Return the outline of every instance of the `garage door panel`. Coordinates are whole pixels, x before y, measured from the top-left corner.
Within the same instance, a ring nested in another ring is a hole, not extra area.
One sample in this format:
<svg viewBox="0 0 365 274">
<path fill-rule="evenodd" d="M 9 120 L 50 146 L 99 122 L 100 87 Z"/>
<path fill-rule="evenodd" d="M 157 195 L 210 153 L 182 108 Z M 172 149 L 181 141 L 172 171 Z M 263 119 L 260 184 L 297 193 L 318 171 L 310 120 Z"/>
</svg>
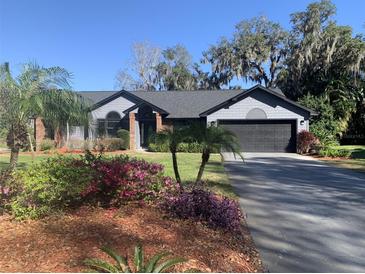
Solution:
<svg viewBox="0 0 365 274">
<path fill-rule="evenodd" d="M 221 120 L 219 124 L 236 134 L 239 140 L 242 150 L 248 152 L 295 152 L 296 142 L 296 126 L 295 120 L 238 120 L 240 121 L 232 120 Z"/>
</svg>

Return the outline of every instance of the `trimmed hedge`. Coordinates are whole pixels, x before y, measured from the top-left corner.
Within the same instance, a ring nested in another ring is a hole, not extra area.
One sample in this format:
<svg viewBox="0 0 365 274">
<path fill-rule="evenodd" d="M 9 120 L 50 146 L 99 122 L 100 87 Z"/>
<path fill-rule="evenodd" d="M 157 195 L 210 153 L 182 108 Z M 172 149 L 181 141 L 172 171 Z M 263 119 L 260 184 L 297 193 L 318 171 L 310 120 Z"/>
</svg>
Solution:
<svg viewBox="0 0 365 274">
<path fill-rule="evenodd" d="M 129 149 L 130 135 L 129 131 L 124 129 L 119 129 L 117 132 L 117 137 L 121 139 L 122 140 L 123 140 L 122 150 L 123 149 Z"/>
<path fill-rule="evenodd" d="M 125 146 L 125 144 L 123 140 L 119 138 L 103 138 L 101 139 L 97 139 L 94 144 L 94 149 L 98 151 L 110 151 L 108 152 L 119 150 L 123 150 Z"/>
<path fill-rule="evenodd" d="M 202 145 L 196 142 L 187 143 L 183 142 L 185 143 L 180 143 L 177 148 L 177 152 L 190 153 L 201 153 L 202 151 Z M 148 150 L 152 152 L 170 152 L 168 145 L 169 144 L 163 143 L 150 143 L 148 146 Z M 213 151 L 213 153 L 219 153 L 219 151 Z"/>
</svg>

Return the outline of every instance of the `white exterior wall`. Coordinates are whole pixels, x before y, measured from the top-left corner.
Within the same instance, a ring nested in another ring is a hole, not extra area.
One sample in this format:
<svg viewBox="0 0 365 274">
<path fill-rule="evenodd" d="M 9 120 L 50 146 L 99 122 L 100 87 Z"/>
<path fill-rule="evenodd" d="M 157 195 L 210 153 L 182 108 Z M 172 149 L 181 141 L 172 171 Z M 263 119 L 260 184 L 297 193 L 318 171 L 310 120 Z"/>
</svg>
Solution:
<svg viewBox="0 0 365 274">
<path fill-rule="evenodd" d="M 126 115 L 122 112 L 136 104 L 128 100 L 123 97 L 119 97 L 92 111 L 91 113 L 93 120 L 101 119 L 105 119 L 108 113 L 112 111 L 118 112 L 122 119 Z"/>
<path fill-rule="evenodd" d="M 215 122 L 218 120 L 242 120 L 247 119 L 246 117 L 248 112 L 255 108 L 258 108 L 262 110 L 266 113 L 267 119 L 288 119 L 297 121 L 297 131 L 299 132 L 302 130 L 309 130 L 309 113 L 294 106 L 272 95 L 260 90 L 256 90 L 247 97 L 228 107 L 228 109 L 223 108 L 207 116 L 207 123 Z M 301 125 L 301 121 L 304 121 L 303 125 Z"/>
<path fill-rule="evenodd" d="M 70 126 L 70 140 L 84 140 L 84 126 Z"/>
<path fill-rule="evenodd" d="M 89 138 L 94 139 L 96 135 L 97 121 L 99 119 L 105 119 L 108 113 L 114 111 L 118 113 L 122 119 L 126 115 L 122 112 L 136 104 L 128 100 L 123 97 L 119 97 L 92 111 L 91 114 L 92 120 L 90 124 L 89 131 Z"/>
</svg>

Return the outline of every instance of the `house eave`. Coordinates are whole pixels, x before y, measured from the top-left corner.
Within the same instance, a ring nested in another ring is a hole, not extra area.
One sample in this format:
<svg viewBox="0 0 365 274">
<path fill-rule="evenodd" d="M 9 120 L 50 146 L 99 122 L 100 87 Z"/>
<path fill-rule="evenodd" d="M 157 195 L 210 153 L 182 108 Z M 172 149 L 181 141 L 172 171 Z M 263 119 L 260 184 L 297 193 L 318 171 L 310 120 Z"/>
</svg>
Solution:
<svg viewBox="0 0 365 274">
<path fill-rule="evenodd" d="M 281 95 L 276 92 L 264 87 L 261 85 L 255 85 L 255 86 L 229 99 L 199 114 L 200 117 L 205 117 L 225 107 L 243 99 L 247 97 L 249 94 L 258 89 L 260 89 L 281 99 L 295 106 L 308 112 L 311 116 L 315 116 L 319 114 L 318 113 L 291 100 Z"/>
</svg>

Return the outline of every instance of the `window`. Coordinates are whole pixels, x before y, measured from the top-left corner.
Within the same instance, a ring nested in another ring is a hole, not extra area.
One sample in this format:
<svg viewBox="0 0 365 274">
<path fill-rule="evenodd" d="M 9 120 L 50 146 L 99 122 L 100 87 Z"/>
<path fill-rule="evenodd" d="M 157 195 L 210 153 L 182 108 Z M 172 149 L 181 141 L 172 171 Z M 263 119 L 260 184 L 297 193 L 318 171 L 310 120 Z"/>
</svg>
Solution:
<svg viewBox="0 0 365 274">
<path fill-rule="evenodd" d="M 115 137 L 118 129 L 121 128 L 121 118 L 119 114 L 119 113 L 112 111 L 107 114 L 106 119 L 98 119 L 98 133 L 99 137 Z"/>
<path fill-rule="evenodd" d="M 107 136 L 110 137 L 115 137 L 118 129 L 120 128 L 120 122 L 121 118 L 119 114 L 116 112 L 111 112 L 107 114 L 106 119 L 106 126 Z"/>
<path fill-rule="evenodd" d="M 105 137 L 106 134 L 105 119 L 98 119 L 97 124 L 98 122 L 97 129 L 97 133 L 98 137 Z"/>
</svg>

